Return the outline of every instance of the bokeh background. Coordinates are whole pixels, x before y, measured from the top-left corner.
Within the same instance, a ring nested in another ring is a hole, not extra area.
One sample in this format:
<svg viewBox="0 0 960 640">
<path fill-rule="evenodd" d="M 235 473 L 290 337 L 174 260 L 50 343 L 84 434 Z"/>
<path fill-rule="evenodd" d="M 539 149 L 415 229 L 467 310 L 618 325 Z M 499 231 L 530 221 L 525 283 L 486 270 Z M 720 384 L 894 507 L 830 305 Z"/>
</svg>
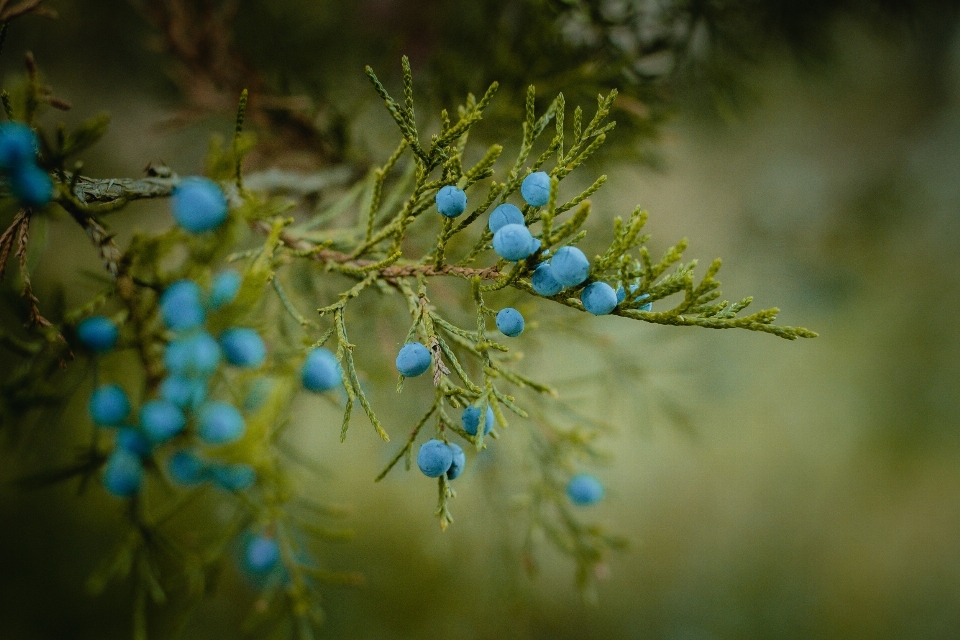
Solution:
<svg viewBox="0 0 960 640">
<path fill-rule="evenodd" d="M 755 296 L 757 305 L 782 307 L 781 322 L 817 330 L 817 340 L 789 343 L 767 335 L 643 326 L 614 317 L 595 320 L 602 348 L 577 346 L 546 334 L 527 350 L 527 366 L 557 383 L 566 402 L 617 427 L 603 444 L 616 455 L 598 473 L 609 490 L 594 516 L 632 541 L 629 551 L 612 557 L 595 606 L 580 601 L 570 563 L 544 546 L 541 575 L 528 578 L 521 565 L 510 474 L 510 431 L 458 487 L 454 525 L 442 534 L 432 516 L 434 490 L 412 474 L 371 481 L 391 452 L 360 428 L 341 446 L 336 408 L 306 400 L 297 405 L 297 443 L 324 467 L 316 492 L 351 507 L 355 540 L 328 550 L 331 565 L 366 574 L 364 587 L 324 590 L 328 619 L 320 638 L 574 638 L 696 640 L 747 638 L 960 638 L 960 137 L 960 23 L 953 3 L 812 2 L 703 3 L 706 26 L 687 41 L 686 57 L 664 61 L 625 45 L 616 3 L 582 3 L 611 24 L 595 29 L 566 2 L 429 0 L 241 1 L 228 32 L 252 71 L 234 69 L 203 86 L 204 69 L 225 69 L 232 59 L 198 53 L 192 65 L 168 46 L 147 9 L 119 0 L 55 0 L 59 21 L 24 18 L 11 31 L 0 66 L 8 82 L 21 73 L 20 55 L 30 48 L 58 94 L 75 104 L 69 123 L 108 109 L 113 129 L 86 161 L 86 172 L 101 177 L 138 176 L 148 161 L 162 160 L 181 173 L 199 172 L 211 133 L 230 133 L 230 78 L 257 79 L 265 95 L 305 97 L 320 140 L 298 147 L 291 111 L 263 115 L 264 149 L 252 162 L 298 168 L 382 161 L 397 142 L 392 126 L 362 74 L 367 62 L 395 89 L 402 52 L 412 57 L 424 114 L 452 105 L 467 88 L 479 94 L 491 78 L 505 81 L 483 137 L 515 139 L 521 92 L 531 82 L 591 111 L 596 91 L 618 85 L 630 99 L 613 117 L 625 123 L 616 145 L 590 168 L 611 178 L 595 199 L 597 237 L 637 203 L 650 211 L 651 248 L 659 252 L 684 235 L 703 261 L 722 255 L 725 297 Z M 92 599 L 83 588 L 88 575 L 117 541 L 118 506 L 94 490 L 78 498 L 74 483 L 24 493 L 11 482 L 25 472 L 68 457 L 72 443 L 65 428 L 53 425 L 0 452 L 0 640 L 129 638 L 130 593 L 121 584 Z M 97 267 L 79 228 L 53 224 L 36 278 L 42 300 L 58 281 L 70 283 L 68 300 L 83 300 L 82 270 Z M 234 637 L 257 595 L 240 577 L 227 575 L 179 637 Z M 162 206 L 144 205 L 114 223 L 123 234 L 166 224 Z M 375 396 L 395 414 L 398 434 L 415 395 L 391 396 L 389 374 Z M 624 73 L 642 57 L 646 76 Z M 636 365 L 633 376 L 604 353 Z M 175 637 L 159 623 L 156 637 Z"/>
</svg>

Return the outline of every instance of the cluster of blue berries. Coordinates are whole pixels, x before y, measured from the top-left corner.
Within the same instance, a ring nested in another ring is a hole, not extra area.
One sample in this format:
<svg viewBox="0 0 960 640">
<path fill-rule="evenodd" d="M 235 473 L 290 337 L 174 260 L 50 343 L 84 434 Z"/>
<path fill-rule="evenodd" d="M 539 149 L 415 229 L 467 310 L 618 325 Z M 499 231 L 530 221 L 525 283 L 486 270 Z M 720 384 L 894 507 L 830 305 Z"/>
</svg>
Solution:
<svg viewBox="0 0 960 640">
<path fill-rule="evenodd" d="M 0 125 L 0 169 L 8 181 L 9 187 L 13 195 L 25 207 L 42 208 L 52 200 L 54 188 L 51 178 L 38 164 L 38 140 L 36 134 L 27 125 L 17 122 L 7 122 Z"/>
<path fill-rule="evenodd" d="M 431 439 L 420 447 L 417 458 L 417 463 L 422 473 L 428 477 L 436 478 L 445 474 L 449 480 L 453 480 L 460 476 L 465 466 L 466 460 L 464 451 L 460 446 L 454 443 L 449 443 L 436 439 Z"/>
</svg>

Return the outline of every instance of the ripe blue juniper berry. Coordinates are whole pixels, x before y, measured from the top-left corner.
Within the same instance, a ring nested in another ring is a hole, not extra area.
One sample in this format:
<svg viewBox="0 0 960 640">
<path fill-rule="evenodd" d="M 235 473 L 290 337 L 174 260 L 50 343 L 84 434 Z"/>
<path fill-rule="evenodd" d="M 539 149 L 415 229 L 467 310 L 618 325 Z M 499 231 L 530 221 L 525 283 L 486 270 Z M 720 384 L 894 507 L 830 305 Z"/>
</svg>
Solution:
<svg viewBox="0 0 960 640">
<path fill-rule="evenodd" d="M 509 337 L 517 337 L 523 332 L 525 323 L 522 314 L 514 308 L 505 308 L 498 312 L 496 318 L 496 326 L 503 334 Z"/>
<path fill-rule="evenodd" d="M 567 486 L 567 495 L 574 504 L 582 506 L 588 506 L 598 503 L 604 496 L 605 492 L 603 486 L 598 479 L 589 474 L 582 473 L 576 475 L 571 478 Z"/>
<path fill-rule="evenodd" d="M 119 337 L 119 331 L 117 325 L 111 320 L 104 316 L 94 316 L 85 319 L 78 324 L 76 329 L 78 338 L 86 347 L 95 352 L 102 353 L 111 351 L 115 346 Z"/>
<path fill-rule="evenodd" d="M 98 426 L 122 427 L 108 456 L 98 449 L 93 463 L 103 465 L 103 486 L 114 495 L 131 498 L 161 475 L 173 505 L 183 490 L 208 490 L 207 480 L 236 495 L 216 496 L 237 505 L 247 520 L 272 524 L 253 563 L 245 556 L 243 568 L 274 566 L 299 553 L 301 484 L 291 480 L 281 445 L 295 392 L 341 391 L 326 398 L 343 404 L 341 439 L 346 437 L 355 409 L 362 409 L 377 435 L 387 442 L 389 428 L 405 436 L 377 480 L 417 453 L 418 468 L 439 483 L 437 514 L 442 529 L 452 523 L 450 482 L 462 474 L 466 459 L 461 443 L 482 451 L 493 437 L 510 437 L 508 426 L 524 429 L 528 437 L 509 440 L 530 447 L 528 528 L 546 529 L 584 577 L 622 542 L 598 525 L 581 522 L 567 505 L 596 503 L 604 492 L 596 480 L 563 481 L 580 460 L 600 457 L 593 441 L 600 430 L 556 404 L 557 391 L 528 375 L 490 327 L 500 295 L 524 296 L 533 314 L 566 313 L 563 323 L 601 311 L 625 319 L 664 325 L 759 331 L 792 340 L 816 335 L 806 329 L 775 325 L 776 308 L 742 314 L 752 301 L 721 302 L 716 260 L 697 281 L 694 263 L 681 263 L 686 242 L 670 247 L 659 260 L 651 256 L 642 231 L 647 214 L 639 208 L 614 222 L 608 245 L 590 259 L 580 247 L 592 209 L 590 198 L 607 180 L 603 175 L 570 200 L 559 199 L 559 186 L 603 145 L 614 124 L 607 121 L 617 92 L 600 96 L 592 118 L 577 106 L 571 121 L 561 94 L 538 113 L 534 88 L 528 90 L 518 150 L 503 167 L 504 146 L 492 144 L 472 166 L 465 162 L 468 135 L 494 97 L 496 84 L 479 97 L 469 95 L 454 117 L 443 111 L 435 135 L 422 135 L 415 116 L 411 69 L 403 58 L 403 99 L 394 99 L 370 68 L 367 75 L 400 131 L 397 150 L 364 181 L 336 196 L 313 214 L 315 193 L 279 197 L 245 184 L 241 161 L 253 144 L 243 129 L 247 93 L 242 95 L 232 145 L 212 144 L 207 177 L 181 178 L 169 169 L 141 180 L 94 180 L 66 162 L 103 134 L 105 121 L 94 119 L 65 134 L 78 145 L 36 154 L 35 113 L 14 104 L 13 123 L 0 127 L 0 167 L 20 209 L 0 241 L 0 253 L 29 242 L 30 207 L 43 199 L 43 189 L 16 191 L 14 167 L 36 168 L 53 182 L 49 198 L 83 228 L 112 282 L 91 300 L 54 323 L 43 317 L 30 286 L 24 287 L 23 303 L 29 312 L 37 372 L 61 360 L 67 365 L 71 335 L 91 351 L 102 352 L 111 341 L 103 324 L 96 333 L 80 321 L 98 312 L 120 321 L 119 333 L 144 374 L 122 378 L 141 407 L 139 425 L 126 427 L 132 409 L 126 393 L 115 384 L 96 387 L 89 400 L 90 416 Z M 425 405 L 415 425 L 383 424 L 365 390 L 376 381 L 357 363 L 389 365 L 392 354 L 377 348 L 373 334 L 354 330 L 372 316 L 384 322 L 378 329 L 403 345 L 394 361 L 402 379 L 433 371 L 433 385 L 412 385 L 403 402 Z M 138 588 L 151 592 L 157 560 L 138 532 L 156 532 L 141 500 L 132 500 L 126 512 L 133 534 L 118 555 L 137 562 L 107 562 L 117 580 L 133 572 Z M 137 233 L 123 249 L 102 215 L 135 207 L 139 199 L 169 197 L 175 226 L 158 233 Z M 316 586 L 305 564 L 289 562 L 291 590 L 274 600 L 302 617 L 316 608 Z M 451 308 L 450 290 L 432 286 L 439 277 L 462 283 L 468 309 Z M 407 315 L 399 319 L 383 310 L 398 298 Z M 229 559 L 222 549 L 204 549 L 205 558 Z M 518 328 L 497 318 L 497 326 L 508 337 Z M 312 318 L 300 310 L 324 303 Z M 257 376 L 270 382 L 255 394 Z M 21 264 L 22 279 L 29 286 L 29 271 Z M 622 282 L 621 294 L 604 282 Z M 477 205 L 465 215 L 468 198 Z M 435 206 L 441 215 L 423 215 Z"/>
</svg>

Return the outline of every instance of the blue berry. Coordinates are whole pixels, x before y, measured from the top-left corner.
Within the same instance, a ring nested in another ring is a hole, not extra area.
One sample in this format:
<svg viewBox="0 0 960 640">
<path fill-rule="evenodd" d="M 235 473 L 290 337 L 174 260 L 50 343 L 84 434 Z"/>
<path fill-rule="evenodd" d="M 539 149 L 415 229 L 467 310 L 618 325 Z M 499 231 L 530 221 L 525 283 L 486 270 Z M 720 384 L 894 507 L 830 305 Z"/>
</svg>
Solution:
<svg viewBox="0 0 960 640">
<path fill-rule="evenodd" d="M 33 164 L 24 164 L 12 169 L 9 174 L 9 184 L 11 192 L 23 206 L 37 208 L 43 208 L 53 199 L 54 185 L 49 175 L 41 168 Z"/>
<path fill-rule="evenodd" d="M 499 229 L 508 224 L 517 224 L 524 225 L 525 221 L 521 210 L 513 204 L 500 204 L 490 215 L 488 221 L 488 228 L 492 233 L 496 233 Z"/>
<path fill-rule="evenodd" d="M 131 407 L 128 397 L 124 390 L 116 384 L 107 384 L 99 387 L 92 394 L 89 400 L 88 408 L 90 416 L 95 424 L 102 426 L 120 426 L 130 413 Z"/>
<path fill-rule="evenodd" d="M 406 377 L 416 377 L 426 372 L 430 367 L 432 360 L 431 352 L 425 346 L 418 342 L 412 342 L 404 345 L 399 352 L 396 359 L 396 367 L 401 374 Z"/>
<path fill-rule="evenodd" d="M 521 194 L 524 200 L 533 207 L 540 207 L 545 205 L 549 202 L 551 183 L 550 177 L 546 172 L 541 171 L 529 174 L 521 183 Z"/>
<path fill-rule="evenodd" d="M 212 467 L 211 472 L 212 479 L 216 485 L 225 490 L 233 492 L 239 492 L 247 490 L 254 485 L 257 475 L 255 470 L 250 465 L 244 464 L 235 464 L 233 465 L 219 465 Z"/>
<path fill-rule="evenodd" d="M 239 411 L 231 405 L 223 402 L 212 402 L 203 406 L 199 412 L 198 419 L 198 436 L 208 444 L 224 444 L 236 441 L 242 437 L 245 430 L 245 422 Z"/>
<path fill-rule="evenodd" d="M 37 136 L 28 126 L 19 122 L 7 122 L 0 125 L 0 169 L 9 171 L 30 164 L 36 164 L 38 144 Z"/>
<path fill-rule="evenodd" d="M 164 354 L 164 362 L 168 371 L 179 376 L 205 378 L 211 376 L 216 370 L 221 357 L 220 348 L 215 339 L 207 332 L 200 332 L 175 340 L 167 344 Z"/>
<path fill-rule="evenodd" d="M 542 296 L 549 297 L 556 295 L 563 289 L 563 285 L 559 283 L 554 275 L 552 267 L 550 263 L 541 263 L 536 269 L 531 280 L 532 285 L 535 292 Z"/>
<path fill-rule="evenodd" d="M 108 458 L 104 470 L 103 483 L 108 492 L 118 497 L 130 497 L 139 490 L 143 477 L 143 467 L 139 456 L 124 449 L 115 449 Z"/>
<path fill-rule="evenodd" d="M 617 295 L 614 289 L 609 285 L 603 282 L 593 282 L 583 289 L 581 296 L 581 300 L 585 310 L 594 315 L 605 315 L 610 313 L 617 307 Z"/>
<path fill-rule="evenodd" d="M 242 281 L 242 276 L 236 270 L 228 269 L 217 274 L 214 278 L 212 282 L 208 303 L 210 308 L 216 310 L 231 303 L 235 300 L 240 288 Z"/>
<path fill-rule="evenodd" d="M 85 346 L 93 351 L 102 353 L 112 350 L 118 341 L 119 333 L 117 326 L 112 320 L 104 316 L 92 316 L 81 321 L 77 326 L 77 336 Z"/>
<path fill-rule="evenodd" d="M 155 443 L 162 443 L 168 441 L 183 430 L 186 425 L 186 417 L 179 407 L 172 402 L 165 400 L 152 400 L 143 404 L 139 412 L 140 426 L 150 440 Z"/>
<path fill-rule="evenodd" d="M 342 382 L 340 366 L 334 354 L 326 348 L 313 348 L 308 354 L 301 370 L 301 381 L 305 389 L 315 392 L 324 392 L 339 386 Z"/>
<path fill-rule="evenodd" d="M 472 404 L 464 409 L 462 416 L 462 424 L 465 431 L 474 437 L 478 434 L 480 417 L 481 413 L 479 408 Z M 486 412 L 484 426 L 484 435 L 488 434 L 494 426 L 495 416 L 492 409 L 488 404 Z"/>
<path fill-rule="evenodd" d="M 624 301 L 626 296 L 626 292 L 622 284 L 618 284 L 616 291 L 616 298 L 618 306 Z"/>
<path fill-rule="evenodd" d="M 417 458 L 417 464 L 423 474 L 431 478 L 435 478 L 447 473 L 453 463 L 453 451 L 445 442 L 435 439 L 431 439 L 420 447 Z"/>
<path fill-rule="evenodd" d="M 559 249 L 551 260 L 552 271 L 556 280 L 565 287 L 577 286 L 586 280 L 589 275 L 590 264 L 587 258 L 580 249 L 570 246 L 566 246 Z"/>
<path fill-rule="evenodd" d="M 225 330 L 220 336 L 220 343 L 225 359 L 231 364 L 236 366 L 253 368 L 258 367 L 263 363 L 266 357 L 266 347 L 264 341 L 254 329 L 236 327 Z"/>
<path fill-rule="evenodd" d="M 573 476 L 570 480 L 567 486 L 567 492 L 568 496 L 573 503 L 582 506 L 587 506 L 595 504 L 603 498 L 605 493 L 603 485 L 593 475 L 583 473 Z"/>
<path fill-rule="evenodd" d="M 192 409 L 202 403 L 206 395 L 206 385 L 202 379 L 190 378 L 179 375 L 170 375 L 161 383 L 159 391 L 160 397 L 174 404 L 182 409 Z"/>
<path fill-rule="evenodd" d="M 122 449 L 134 454 L 143 457 L 150 453 L 151 444 L 141 432 L 133 428 L 127 427 L 118 429 L 116 436 L 115 443 L 116 448 Z"/>
<path fill-rule="evenodd" d="M 186 486 L 194 486 L 199 484 L 206 480 L 208 472 L 208 465 L 196 455 L 193 451 L 185 449 L 176 452 L 168 460 L 167 467 L 170 477 L 178 484 Z"/>
<path fill-rule="evenodd" d="M 460 476 L 466 464 L 466 458 L 463 449 L 458 445 L 454 443 L 449 443 L 448 446 L 452 453 L 452 462 L 450 467 L 446 472 L 448 480 L 453 480 Z"/>
<path fill-rule="evenodd" d="M 260 574 L 268 572 L 276 566 L 282 557 L 278 543 L 273 538 L 261 535 L 253 537 L 248 543 L 244 553 L 244 557 L 246 568 L 253 573 Z"/>
<path fill-rule="evenodd" d="M 180 280 L 170 285 L 161 296 L 159 301 L 162 318 L 167 326 L 172 330 L 179 331 L 189 330 L 198 327 L 204 323 L 206 315 L 202 300 L 203 296 L 199 285 L 190 280 Z"/>
<path fill-rule="evenodd" d="M 200 233 L 214 229 L 220 226 L 226 219 L 228 211 L 228 203 L 220 187 L 214 182 L 206 178 L 198 177 L 190 177 L 181 181 L 173 191 L 171 206 L 174 218 L 179 225 L 190 233 Z"/>
<path fill-rule="evenodd" d="M 526 258 L 533 253 L 533 239 L 529 230 L 523 224 L 510 224 L 502 226 L 493 236 L 493 248 L 500 257 L 510 261 L 518 261 Z"/>
<path fill-rule="evenodd" d="M 460 215 L 465 211 L 467 203 L 467 198 L 464 191 L 452 185 L 448 185 L 441 188 L 438 192 L 435 199 L 438 210 L 441 214 L 449 218 L 454 218 Z"/>
<path fill-rule="evenodd" d="M 509 337 L 517 337 L 523 332 L 525 324 L 524 319 L 521 313 L 515 309 L 511 308 L 504 308 L 496 315 L 496 326 L 503 334 Z"/>
</svg>

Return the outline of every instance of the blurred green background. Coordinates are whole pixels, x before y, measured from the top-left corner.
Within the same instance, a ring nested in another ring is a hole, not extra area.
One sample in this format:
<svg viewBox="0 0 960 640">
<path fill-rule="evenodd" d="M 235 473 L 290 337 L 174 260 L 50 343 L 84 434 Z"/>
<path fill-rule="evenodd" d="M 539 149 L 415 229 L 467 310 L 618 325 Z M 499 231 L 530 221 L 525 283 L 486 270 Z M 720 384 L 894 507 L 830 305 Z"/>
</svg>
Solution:
<svg viewBox="0 0 960 640">
<path fill-rule="evenodd" d="M 326 549 L 331 566 L 366 574 L 362 588 L 325 590 L 328 619 L 321 638 L 603 638 L 689 640 L 748 638 L 960 638 L 960 141 L 960 30 L 951 4 L 813 3 L 742 4 L 727 34 L 745 53 L 709 47 L 702 66 L 625 90 L 650 104 L 654 115 L 626 127 L 616 150 L 591 165 L 611 178 L 595 200 L 597 237 L 637 203 L 648 209 L 655 253 L 689 235 L 692 257 L 724 256 L 724 297 L 756 296 L 756 305 L 782 307 L 781 322 L 816 329 L 819 339 L 792 343 L 757 334 L 641 326 L 616 317 L 595 320 L 608 348 L 643 369 L 633 380 L 590 350 L 545 337 L 527 351 L 527 367 L 557 383 L 566 400 L 618 427 L 605 444 L 616 456 L 599 474 L 609 494 L 593 515 L 632 540 L 629 551 L 612 557 L 597 607 L 584 605 L 573 586 L 571 564 L 543 547 L 543 574 L 529 579 L 520 566 L 518 530 L 510 499 L 518 484 L 508 460 L 523 454 L 510 430 L 458 487 L 454 525 L 442 535 L 431 515 L 435 496 L 415 474 L 398 474 L 376 486 L 371 481 L 390 452 L 361 428 L 340 446 L 337 410 L 320 402 L 297 403 L 297 441 L 328 470 L 315 489 L 330 500 L 351 505 L 354 541 Z M 236 44 L 277 93 L 311 95 L 341 159 L 382 161 L 397 138 L 362 74 L 368 61 L 396 87 L 399 54 L 410 53 L 425 100 L 420 113 L 451 106 L 461 86 L 480 93 L 499 72 L 508 82 L 485 136 L 511 138 L 519 88 L 533 82 L 593 111 L 590 96 L 617 80 L 598 72 L 595 87 L 575 73 L 597 54 L 560 45 L 521 65 L 512 54 L 535 56 L 540 40 L 522 46 L 526 28 L 562 20 L 548 2 L 240 2 Z M 163 160 L 182 174 L 200 170 L 210 133 L 230 131 L 229 115 L 201 113 L 172 128 L 159 126 L 190 102 L 170 76 L 172 57 L 147 47 L 157 33 L 129 2 L 59 0 L 57 23 L 27 17 L 12 28 L 0 69 L 8 81 L 21 71 L 17 57 L 30 48 L 59 95 L 73 102 L 72 122 L 109 109 L 114 127 L 87 162 L 87 172 L 100 177 L 138 176 L 148 160 Z M 117 504 L 95 490 L 77 498 L 74 483 L 24 494 L 9 483 L 22 473 L 68 457 L 78 437 L 52 425 L 0 454 L 0 640 L 129 637 L 130 594 L 120 585 L 93 599 L 84 592 L 85 579 L 116 541 Z M 232 636 L 257 596 L 238 576 L 226 575 L 183 633 L 185 639 Z M 36 278 L 41 297 L 97 263 L 79 229 L 54 224 Z M 162 204 L 138 207 L 118 226 L 122 233 L 166 224 Z M 388 379 L 377 401 L 396 404 L 395 431 L 417 395 L 392 396 Z M 515 24 L 517 31 L 477 33 L 476 25 Z M 502 58 L 471 56 L 480 47 L 503 48 Z M 74 304 L 91 291 L 78 284 L 67 295 Z M 763 22 L 777 6 L 783 23 Z"/>
</svg>

